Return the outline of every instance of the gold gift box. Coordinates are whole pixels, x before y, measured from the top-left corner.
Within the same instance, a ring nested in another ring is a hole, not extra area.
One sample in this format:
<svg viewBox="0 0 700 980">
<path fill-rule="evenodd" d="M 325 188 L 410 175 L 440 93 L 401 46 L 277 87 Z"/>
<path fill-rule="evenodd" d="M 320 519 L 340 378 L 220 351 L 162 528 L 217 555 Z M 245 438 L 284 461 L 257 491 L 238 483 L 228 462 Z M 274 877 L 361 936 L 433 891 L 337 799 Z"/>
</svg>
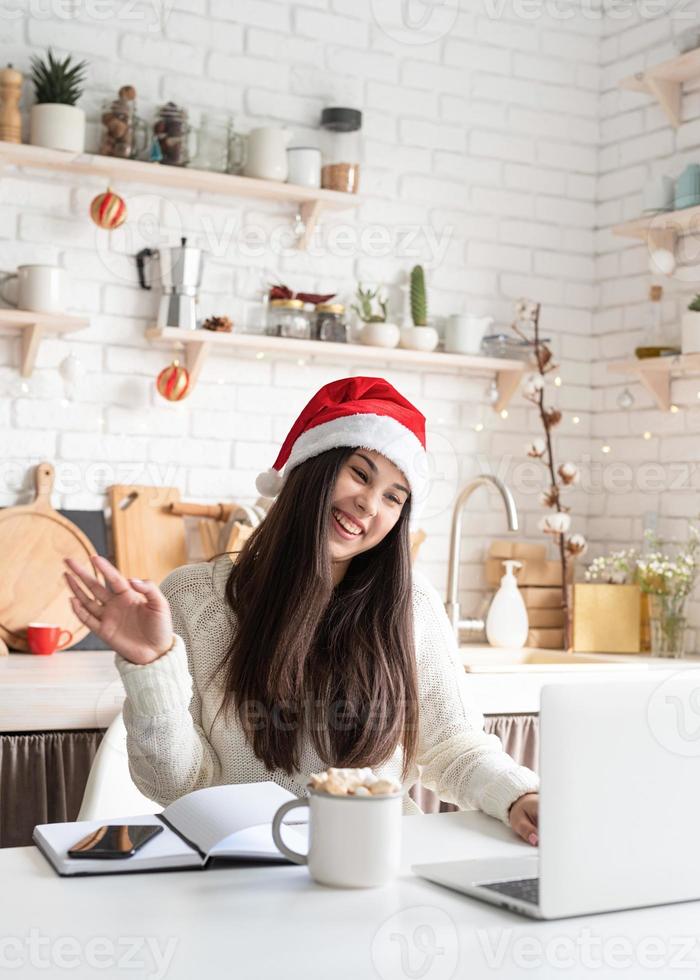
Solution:
<svg viewBox="0 0 700 980">
<path fill-rule="evenodd" d="M 640 620 L 641 594 L 637 585 L 580 583 L 573 586 L 573 650 L 578 652 L 623 653 L 640 653 Z"/>
</svg>

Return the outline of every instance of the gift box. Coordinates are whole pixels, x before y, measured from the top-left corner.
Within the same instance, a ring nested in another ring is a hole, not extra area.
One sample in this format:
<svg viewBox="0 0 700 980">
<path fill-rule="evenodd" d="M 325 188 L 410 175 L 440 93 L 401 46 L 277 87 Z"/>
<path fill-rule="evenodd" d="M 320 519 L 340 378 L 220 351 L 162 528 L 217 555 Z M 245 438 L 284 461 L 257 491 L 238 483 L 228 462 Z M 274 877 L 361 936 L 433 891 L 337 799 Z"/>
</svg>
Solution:
<svg viewBox="0 0 700 980">
<path fill-rule="evenodd" d="M 578 583 L 573 586 L 573 648 L 575 652 L 622 653 L 640 653 L 641 594 L 637 585 L 593 583 Z"/>
</svg>

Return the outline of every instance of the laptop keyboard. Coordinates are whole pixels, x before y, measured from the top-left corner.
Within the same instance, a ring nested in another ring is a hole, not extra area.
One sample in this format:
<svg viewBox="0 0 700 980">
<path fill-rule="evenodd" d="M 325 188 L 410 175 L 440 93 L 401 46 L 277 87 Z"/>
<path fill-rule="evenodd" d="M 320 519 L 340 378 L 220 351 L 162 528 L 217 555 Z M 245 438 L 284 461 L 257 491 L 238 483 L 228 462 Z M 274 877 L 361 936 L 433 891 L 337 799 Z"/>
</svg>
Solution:
<svg viewBox="0 0 700 980">
<path fill-rule="evenodd" d="M 501 894 L 521 900 L 535 905 L 539 905 L 539 877 L 534 878 L 518 879 L 500 882 L 480 883 L 480 887 L 495 891 Z"/>
</svg>

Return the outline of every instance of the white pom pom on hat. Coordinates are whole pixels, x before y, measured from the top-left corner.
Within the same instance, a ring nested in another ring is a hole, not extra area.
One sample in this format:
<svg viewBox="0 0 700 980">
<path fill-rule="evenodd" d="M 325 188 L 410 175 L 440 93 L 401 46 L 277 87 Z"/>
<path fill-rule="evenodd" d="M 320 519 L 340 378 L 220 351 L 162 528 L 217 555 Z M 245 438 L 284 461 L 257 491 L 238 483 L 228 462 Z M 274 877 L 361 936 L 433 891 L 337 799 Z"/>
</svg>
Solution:
<svg viewBox="0 0 700 980">
<path fill-rule="evenodd" d="M 347 447 L 361 447 L 379 452 L 401 469 L 409 482 L 412 496 L 412 515 L 417 514 L 417 505 L 423 502 L 427 492 L 428 474 L 425 434 L 425 419 L 421 412 L 383 378 L 353 377 L 332 382 L 324 386 L 312 397 L 290 429 L 273 466 L 256 477 L 256 488 L 263 497 L 275 498 L 284 484 L 283 468 L 286 475 L 299 464 L 332 448 Z"/>
<path fill-rule="evenodd" d="M 283 478 L 279 472 L 273 468 L 271 468 L 257 475 L 256 482 L 256 488 L 261 496 L 269 498 L 275 498 L 279 493 L 283 484 Z"/>
</svg>

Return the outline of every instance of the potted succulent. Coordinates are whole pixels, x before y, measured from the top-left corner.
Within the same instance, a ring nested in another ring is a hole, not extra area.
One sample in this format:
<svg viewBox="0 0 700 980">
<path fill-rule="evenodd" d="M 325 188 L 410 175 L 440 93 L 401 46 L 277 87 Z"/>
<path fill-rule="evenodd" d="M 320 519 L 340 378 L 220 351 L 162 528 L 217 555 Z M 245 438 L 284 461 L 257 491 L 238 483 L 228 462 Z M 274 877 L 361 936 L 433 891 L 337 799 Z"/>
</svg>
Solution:
<svg viewBox="0 0 700 980">
<path fill-rule="evenodd" d="M 35 90 L 35 102 L 30 111 L 30 144 L 81 153 L 84 149 L 85 139 L 85 113 L 75 105 L 82 94 L 87 62 L 74 62 L 70 55 L 63 60 L 55 57 L 49 47 L 45 61 L 35 55 L 31 60 L 31 76 Z"/>
<path fill-rule="evenodd" d="M 682 320 L 682 350 L 683 354 L 700 352 L 700 294 L 697 294 L 688 305 L 687 310 L 683 313 Z"/>
<path fill-rule="evenodd" d="M 363 289 L 361 282 L 357 289 L 357 303 L 353 304 L 352 308 L 364 325 L 360 335 L 360 342 L 365 345 L 392 348 L 397 346 L 400 338 L 400 332 L 397 325 L 387 321 L 388 311 L 388 302 L 380 293 L 379 287 L 372 289 Z"/>
<path fill-rule="evenodd" d="M 401 328 L 400 346 L 404 348 L 426 351 L 431 351 L 435 349 L 438 343 L 439 337 L 437 330 L 428 323 L 428 314 L 427 295 L 424 271 L 422 265 L 416 265 L 411 272 L 410 279 L 410 302 L 413 325 L 406 325 Z"/>
</svg>

